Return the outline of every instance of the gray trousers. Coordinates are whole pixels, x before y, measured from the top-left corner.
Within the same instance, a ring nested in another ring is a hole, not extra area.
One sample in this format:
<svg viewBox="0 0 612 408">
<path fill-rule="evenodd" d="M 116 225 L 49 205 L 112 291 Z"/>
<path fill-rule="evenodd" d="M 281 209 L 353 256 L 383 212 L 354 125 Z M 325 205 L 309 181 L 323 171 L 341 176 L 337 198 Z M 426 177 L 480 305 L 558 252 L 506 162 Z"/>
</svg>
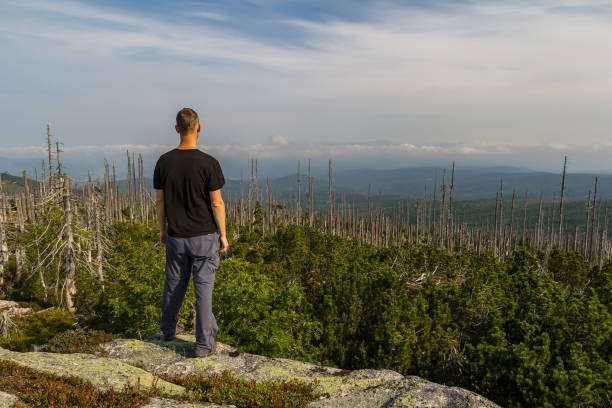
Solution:
<svg viewBox="0 0 612 408">
<path fill-rule="evenodd" d="M 195 350 L 207 352 L 212 350 L 218 329 L 216 321 L 212 311 L 212 293 L 214 285 L 215 273 L 219 265 L 219 236 L 216 232 L 211 234 L 186 238 L 173 237 L 168 235 L 166 245 L 165 282 L 162 299 L 161 322 L 161 330 L 166 337 L 176 334 L 175 333 L 179 310 L 183 302 L 192 271 L 196 303 L 196 316 L 195 333 L 196 339 Z"/>
</svg>

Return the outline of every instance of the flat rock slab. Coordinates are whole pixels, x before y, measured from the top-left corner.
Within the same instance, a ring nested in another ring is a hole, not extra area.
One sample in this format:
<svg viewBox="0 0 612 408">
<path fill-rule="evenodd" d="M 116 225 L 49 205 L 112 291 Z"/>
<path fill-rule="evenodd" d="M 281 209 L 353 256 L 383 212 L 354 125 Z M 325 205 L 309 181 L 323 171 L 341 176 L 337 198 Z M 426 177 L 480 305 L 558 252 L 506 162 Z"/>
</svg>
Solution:
<svg viewBox="0 0 612 408">
<path fill-rule="evenodd" d="M 0 391 L 0 408 L 11 408 L 15 406 L 20 400 L 17 396 L 4 392 Z"/>
<path fill-rule="evenodd" d="M 192 335 L 179 335 L 175 341 L 151 340 L 143 341 L 127 339 L 118 339 L 101 346 L 113 358 L 141 367 L 154 374 L 184 375 L 191 374 L 211 375 L 230 370 L 235 377 L 260 381 L 297 379 L 304 382 L 317 384 L 316 389 L 323 395 L 323 399 L 310 403 L 312 407 L 338 408 L 423 407 L 432 407 L 499 408 L 499 406 L 479 395 L 465 389 L 437 384 L 416 376 L 405 376 L 390 370 L 345 370 L 286 359 L 266 357 L 242 352 L 228 345 L 217 343 L 217 352 L 211 356 L 200 358 L 189 357 L 195 341 Z"/>
<path fill-rule="evenodd" d="M 154 340 L 146 342 L 128 339 L 118 339 L 101 346 L 113 358 L 141 367 L 154 374 L 184 375 L 195 374 L 208 375 L 221 373 L 227 369 L 238 378 L 260 381 L 283 380 L 295 379 L 308 383 L 317 383 L 316 390 L 328 397 L 345 395 L 393 380 L 399 380 L 405 378 L 400 374 L 390 370 L 345 370 L 286 359 L 266 357 L 242 352 L 228 345 L 217 343 L 217 352 L 209 357 L 195 358 L 188 357 L 195 341 L 193 336 L 179 335 L 177 340 L 169 342 Z"/>
<path fill-rule="evenodd" d="M 220 405 L 209 403 L 205 403 L 183 402 L 169 399 L 159 398 L 152 398 L 150 402 L 146 405 L 140 408 L 237 408 L 232 405 Z"/>
<path fill-rule="evenodd" d="M 229 370 L 238 378 L 251 379 L 264 382 L 274 380 L 298 380 L 314 384 L 323 397 L 309 405 L 314 408 L 395 408 L 406 407 L 457 408 L 500 408 L 495 404 L 479 395 L 465 389 L 437 384 L 416 376 L 405 376 L 390 370 L 345 370 L 286 359 L 265 357 L 241 352 L 227 345 L 217 343 L 217 353 L 207 357 L 195 358 L 189 357 L 195 338 L 185 335 L 172 342 L 119 339 L 101 345 L 110 357 L 101 357 L 88 354 L 61 354 L 41 352 L 21 353 L 0 349 L 0 359 L 9 360 L 27 367 L 62 376 L 75 376 L 91 382 L 98 390 L 114 389 L 120 390 L 127 384 L 139 384 L 149 388 L 155 380 L 158 386 L 165 391 L 174 394 L 184 394 L 185 388 L 156 378 L 160 374 L 175 375 L 200 374 L 205 376 Z M 162 398 L 153 398 L 144 408 L 232 408 L 209 403 L 180 401 Z M 16 396 L 0 392 L 0 406 L 13 407 L 17 401 Z"/>
<path fill-rule="evenodd" d="M 106 390 L 110 388 L 121 390 L 125 385 L 130 384 L 135 385 L 138 381 L 142 387 L 150 387 L 155 380 L 159 388 L 170 393 L 179 394 L 184 394 L 185 388 L 165 381 L 140 368 L 110 358 L 100 357 L 89 354 L 76 353 L 72 354 L 62 354 L 42 352 L 30 352 L 24 353 L 14 352 L 0 348 L 0 359 L 9 360 L 26 367 L 61 376 L 75 376 L 90 382 L 99 390 Z"/>
<path fill-rule="evenodd" d="M 354 408 L 359 407 L 412 408 L 440 407 L 449 408 L 469 408 L 473 407 L 486 408 L 500 408 L 498 405 L 475 393 L 458 387 L 450 387 L 431 382 L 416 376 L 409 376 L 402 380 L 389 382 L 341 397 L 325 399 L 313 402 L 309 405 L 314 408 Z"/>
</svg>

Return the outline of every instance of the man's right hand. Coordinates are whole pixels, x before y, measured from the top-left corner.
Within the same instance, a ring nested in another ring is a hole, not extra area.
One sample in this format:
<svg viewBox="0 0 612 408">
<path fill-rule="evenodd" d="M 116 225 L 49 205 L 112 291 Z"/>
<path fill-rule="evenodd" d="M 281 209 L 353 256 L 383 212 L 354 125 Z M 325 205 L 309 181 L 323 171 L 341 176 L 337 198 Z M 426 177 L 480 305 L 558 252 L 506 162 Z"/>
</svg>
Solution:
<svg viewBox="0 0 612 408">
<path fill-rule="evenodd" d="M 225 253 L 227 250 L 229 246 L 228 240 L 227 240 L 226 236 L 219 236 L 221 247 L 219 251 L 221 253 Z"/>
<path fill-rule="evenodd" d="M 166 245 L 167 237 L 167 230 L 165 231 L 160 231 L 160 243 L 165 246 Z"/>
</svg>

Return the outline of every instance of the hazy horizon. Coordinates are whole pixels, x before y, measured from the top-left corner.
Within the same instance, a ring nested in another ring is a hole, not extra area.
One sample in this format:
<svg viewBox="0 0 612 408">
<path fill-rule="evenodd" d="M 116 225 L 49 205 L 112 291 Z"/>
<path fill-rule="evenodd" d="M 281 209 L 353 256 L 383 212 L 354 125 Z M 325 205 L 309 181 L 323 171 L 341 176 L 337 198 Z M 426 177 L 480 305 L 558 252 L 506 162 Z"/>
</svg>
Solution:
<svg viewBox="0 0 612 408">
<path fill-rule="evenodd" d="M 385 162 L 365 159 L 353 160 L 347 158 L 339 160 L 330 156 L 310 158 L 313 174 L 326 176 L 328 171 L 328 162 L 331 158 L 333 172 L 346 172 L 362 170 L 382 171 L 426 168 L 444 170 L 450 170 L 454 161 L 457 169 L 487 171 L 519 173 L 524 172 L 562 174 L 563 157 L 559 158 L 558 167 L 531 167 L 519 166 L 508 163 L 472 163 L 466 160 L 450 160 L 432 159 L 412 160 L 408 162 L 389 160 Z M 114 149 L 108 154 L 100 157 L 98 149 L 72 149 L 66 146 L 61 146 L 62 168 L 71 178 L 84 180 L 89 172 L 94 178 L 103 176 L 105 159 L 110 165 L 115 164 L 118 177 L 123 178 L 127 175 L 127 165 L 126 150 L 137 159 L 141 153 L 146 178 L 152 178 L 154 165 L 159 155 L 175 147 L 173 145 L 161 150 L 149 149 L 138 149 L 133 146 L 121 146 L 129 150 Z M 264 159 L 256 157 L 239 157 L 214 154 L 222 165 L 226 178 L 236 180 L 249 178 L 251 169 L 251 159 L 257 160 L 260 177 L 280 178 L 297 174 L 298 161 L 303 175 L 307 172 L 309 158 Z M 34 178 L 34 169 L 36 168 L 40 177 L 41 171 L 41 160 L 45 159 L 45 167 L 48 169 L 46 148 L 29 148 L 28 155 L 8 157 L 0 153 L 0 171 L 19 176 L 26 169 L 29 178 Z M 598 170 L 577 169 L 572 167 L 572 160 L 568 157 L 568 174 L 588 174 L 605 175 L 612 174 L 612 170 Z M 200 150 L 215 153 L 201 146 L 197 146 Z M 54 168 L 56 166 L 54 149 Z"/>
</svg>

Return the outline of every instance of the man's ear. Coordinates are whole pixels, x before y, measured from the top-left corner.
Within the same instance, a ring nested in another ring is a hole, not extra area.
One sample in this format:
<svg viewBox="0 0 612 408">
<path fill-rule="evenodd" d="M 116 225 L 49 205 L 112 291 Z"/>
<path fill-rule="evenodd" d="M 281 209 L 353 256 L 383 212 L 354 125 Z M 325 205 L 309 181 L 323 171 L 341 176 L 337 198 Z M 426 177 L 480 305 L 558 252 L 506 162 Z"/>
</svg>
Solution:
<svg viewBox="0 0 612 408">
<path fill-rule="evenodd" d="M 180 134 L 179 128 L 178 125 L 175 125 L 175 128 L 176 132 Z"/>
<path fill-rule="evenodd" d="M 201 130 L 201 125 L 199 121 L 196 126 L 196 131 L 198 134 Z"/>
</svg>

